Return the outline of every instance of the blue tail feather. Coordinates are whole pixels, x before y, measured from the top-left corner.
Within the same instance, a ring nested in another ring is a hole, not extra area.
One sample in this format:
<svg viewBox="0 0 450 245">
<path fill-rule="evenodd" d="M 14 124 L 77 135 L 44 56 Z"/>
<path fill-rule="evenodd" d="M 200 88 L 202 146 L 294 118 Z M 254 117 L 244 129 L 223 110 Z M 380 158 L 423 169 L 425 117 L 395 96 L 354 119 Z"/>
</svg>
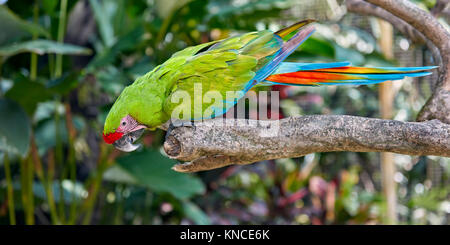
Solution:
<svg viewBox="0 0 450 245">
<path fill-rule="evenodd" d="M 306 63 L 284 62 L 259 86 L 268 86 L 275 84 L 297 86 L 337 85 L 355 85 L 374 84 L 392 80 L 400 80 L 406 77 L 420 77 L 432 74 L 429 70 L 436 68 L 438 66 L 410 67 L 354 67 L 350 66 L 350 62 L 320 63 Z"/>
<path fill-rule="evenodd" d="M 346 62 L 324 63 L 306 63 L 286 62 L 282 62 L 278 68 L 271 74 L 279 74 L 292 72 L 301 71 L 309 71 L 319 69 L 324 69 L 335 68 L 340 67 L 349 66 L 352 64 L 350 62 Z"/>
</svg>

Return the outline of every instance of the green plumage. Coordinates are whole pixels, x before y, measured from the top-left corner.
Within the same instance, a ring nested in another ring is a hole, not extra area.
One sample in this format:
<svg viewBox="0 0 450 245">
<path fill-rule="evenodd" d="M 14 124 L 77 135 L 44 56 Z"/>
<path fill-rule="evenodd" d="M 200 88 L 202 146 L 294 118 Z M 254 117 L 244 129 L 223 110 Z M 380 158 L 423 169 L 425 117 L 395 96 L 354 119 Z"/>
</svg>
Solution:
<svg viewBox="0 0 450 245">
<path fill-rule="evenodd" d="M 242 91 L 255 75 L 255 72 L 270 62 L 282 46 L 282 40 L 271 31 L 261 31 L 248 33 L 238 36 L 186 48 L 176 53 L 168 60 L 145 75 L 139 78 L 131 85 L 125 88 L 111 109 L 107 117 L 104 128 L 104 133 L 107 134 L 115 131 L 123 117 L 130 115 L 141 124 L 153 129 L 169 120 L 174 109 L 181 108 L 190 109 L 191 115 L 178 115 L 193 119 L 207 118 L 215 115 L 215 110 L 226 111 L 234 103 L 224 103 L 222 108 L 211 110 L 210 106 L 214 103 L 214 99 L 209 102 L 202 101 L 199 96 L 203 96 L 209 91 L 217 91 L 226 99 L 226 91 Z M 172 102 L 173 97 L 178 95 L 177 91 L 186 91 L 191 97 L 191 102 L 181 101 L 177 103 Z M 203 86 L 201 93 L 196 93 L 197 98 L 194 97 L 194 83 L 199 83 Z M 202 115 L 194 115 L 194 106 L 201 107 Z"/>
</svg>

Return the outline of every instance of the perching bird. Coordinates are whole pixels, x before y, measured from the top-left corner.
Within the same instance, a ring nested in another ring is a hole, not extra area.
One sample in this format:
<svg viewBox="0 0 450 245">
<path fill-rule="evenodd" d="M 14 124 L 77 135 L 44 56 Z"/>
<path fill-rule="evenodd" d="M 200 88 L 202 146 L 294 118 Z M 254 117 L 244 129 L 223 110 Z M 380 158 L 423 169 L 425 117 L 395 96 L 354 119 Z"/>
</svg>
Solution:
<svg viewBox="0 0 450 245">
<path fill-rule="evenodd" d="M 352 67 L 349 62 L 325 63 L 307 63 L 283 62 L 294 50 L 314 32 L 314 27 L 310 24 L 314 20 L 304 20 L 274 33 L 267 30 L 256 32 L 252 32 L 187 48 L 176 53 L 168 60 L 143 76 L 136 79 L 133 84 L 125 88 L 111 109 L 106 119 L 103 132 L 104 141 L 123 151 L 129 152 L 139 148 L 133 142 L 147 129 L 153 130 L 170 120 L 172 113 L 177 106 L 194 109 L 194 84 L 198 83 L 202 85 L 202 95 L 209 91 L 217 91 L 225 97 L 226 91 L 241 91 L 239 97 L 243 96 L 247 91 L 256 85 L 268 85 L 275 84 L 308 86 L 327 85 L 357 85 L 378 83 L 390 80 L 398 80 L 407 77 L 418 77 L 431 74 L 428 70 L 436 67 L 412 67 L 404 68 L 390 67 L 380 68 Z M 206 111 L 214 102 L 208 103 L 202 102 L 200 110 L 203 114 L 198 118 L 193 113 L 186 116 L 191 120 L 211 118 L 222 114 L 235 105 L 235 102 L 225 101 L 222 106 Z M 192 100 L 177 102 L 176 94 L 181 91 L 186 91 Z M 288 35 L 295 32 L 291 39 L 285 40 Z"/>
</svg>

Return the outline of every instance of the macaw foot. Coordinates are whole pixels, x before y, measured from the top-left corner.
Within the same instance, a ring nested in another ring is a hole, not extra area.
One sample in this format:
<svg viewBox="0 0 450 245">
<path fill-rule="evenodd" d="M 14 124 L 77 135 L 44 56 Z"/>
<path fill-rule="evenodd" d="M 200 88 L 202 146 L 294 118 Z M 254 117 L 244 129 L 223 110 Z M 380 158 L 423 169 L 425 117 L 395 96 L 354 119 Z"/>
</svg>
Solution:
<svg viewBox="0 0 450 245">
<path fill-rule="evenodd" d="M 190 127 L 194 129 L 195 131 L 196 125 L 195 127 L 194 121 L 185 121 L 178 119 L 170 119 L 169 122 L 168 131 L 172 130 L 173 128 L 180 127 Z"/>
<path fill-rule="evenodd" d="M 193 127 L 195 130 L 195 125 L 193 121 L 185 121 L 178 119 L 170 119 L 163 124 L 157 127 L 160 129 L 167 131 L 171 130 L 177 127 Z"/>
<path fill-rule="evenodd" d="M 166 139 L 164 140 L 167 140 L 167 136 L 171 134 L 169 133 L 176 128 L 181 127 L 189 127 L 193 129 L 195 132 L 196 128 L 196 127 L 193 121 L 185 121 L 177 119 L 170 119 L 170 120 L 166 122 L 163 129 L 166 130 Z"/>
</svg>

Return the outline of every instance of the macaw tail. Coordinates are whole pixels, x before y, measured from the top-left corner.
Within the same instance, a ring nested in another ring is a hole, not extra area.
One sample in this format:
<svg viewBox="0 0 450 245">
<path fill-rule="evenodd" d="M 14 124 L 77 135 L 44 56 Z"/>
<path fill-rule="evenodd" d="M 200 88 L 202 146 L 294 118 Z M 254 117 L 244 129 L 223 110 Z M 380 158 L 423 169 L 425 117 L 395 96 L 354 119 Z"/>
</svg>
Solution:
<svg viewBox="0 0 450 245">
<path fill-rule="evenodd" d="M 431 74 L 430 70 L 438 67 L 437 66 L 415 67 L 376 67 L 372 68 L 366 67 L 352 67 L 349 62 L 325 63 L 303 63 L 283 62 L 273 74 L 266 78 L 264 84 L 268 85 L 273 84 L 293 85 L 302 86 L 335 85 L 355 85 L 374 84 L 392 80 L 399 80 L 408 77 L 419 77 Z"/>
</svg>

